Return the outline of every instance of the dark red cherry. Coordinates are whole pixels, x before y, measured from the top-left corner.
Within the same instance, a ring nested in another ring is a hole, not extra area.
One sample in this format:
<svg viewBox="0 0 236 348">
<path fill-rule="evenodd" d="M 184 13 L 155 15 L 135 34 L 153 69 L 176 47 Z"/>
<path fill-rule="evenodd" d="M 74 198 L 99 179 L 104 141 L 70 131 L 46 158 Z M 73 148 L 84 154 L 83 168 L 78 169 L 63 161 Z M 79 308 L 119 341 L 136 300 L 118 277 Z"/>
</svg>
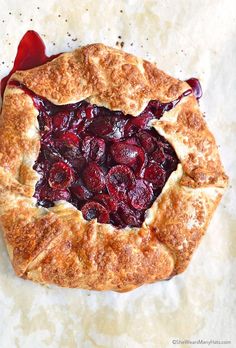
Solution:
<svg viewBox="0 0 236 348">
<path fill-rule="evenodd" d="M 76 129 L 76 133 L 79 135 L 83 133 L 86 129 L 87 123 L 86 125 L 86 121 L 83 120 L 83 121 L 79 123 Z"/>
<path fill-rule="evenodd" d="M 116 200 L 107 194 L 101 193 L 97 195 L 93 198 L 96 202 L 97 201 L 103 205 L 109 212 L 115 212 L 117 210 L 118 206 Z"/>
<path fill-rule="evenodd" d="M 100 204 L 101 203 L 91 201 L 91 202 L 86 203 L 82 208 L 81 210 L 84 218 L 89 221 L 93 219 L 98 219 L 96 220 L 100 223 L 108 223 L 109 221 L 109 214 L 105 207 Z"/>
<path fill-rule="evenodd" d="M 158 164 L 154 163 L 150 163 L 145 169 L 144 175 L 144 179 L 154 184 L 155 186 L 160 187 L 164 185 L 165 181 L 165 172 Z"/>
<path fill-rule="evenodd" d="M 67 160 L 67 161 L 71 163 L 74 160 L 80 155 L 80 151 L 78 147 L 74 146 L 71 146 L 67 145 L 63 142 L 60 143 L 59 149 L 61 156 Z"/>
<path fill-rule="evenodd" d="M 128 144 L 125 142 L 119 142 L 112 144 L 112 145 L 110 149 L 112 156 L 115 162 L 119 164 L 125 164 L 129 166 L 131 166 L 136 163 L 140 150 L 142 151 L 138 146 L 130 144 Z"/>
<path fill-rule="evenodd" d="M 163 138 L 159 138 L 161 139 L 158 139 L 157 144 L 157 149 L 163 148 L 161 149 L 163 149 L 165 153 L 169 153 L 170 150 L 171 152 L 171 154 L 175 154 L 174 150 L 173 149 L 170 144 L 166 142 Z"/>
<path fill-rule="evenodd" d="M 58 151 L 54 148 L 50 146 L 43 144 L 41 144 L 41 151 L 43 155 L 44 159 L 45 159 L 51 163 L 58 162 L 62 160 L 62 158 Z"/>
<path fill-rule="evenodd" d="M 165 157 L 166 157 L 164 165 L 164 167 L 167 171 L 171 171 L 176 170 L 178 163 L 178 158 L 177 160 L 176 156 L 173 156 L 169 154 L 166 154 Z"/>
<path fill-rule="evenodd" d="M 147 209 L 150 204 L 153 197 L 153 191 L 151 187 L 148 183 L 143 180 L 136 180 L 135 187 L 130 191 L 129 192 L 129 197 L 132 207 L 138 210 Z"/>
<path fill-rule="evenodd" d="M 86 126 L 86 120 L 84 118 L 86 114 L 85 113 L 83 109 L 79 109 L 75 111 L 73 115 L 75 116 L 71 118 L 69 128 L 74 131 L 74 132 L 78 134 L 85 130 Z"/>
<path fill-rule="evenodd" d="M 84 105 L 82 104 L 80 108 L 77 110 L 76 109 L 75 115 L 75 119 L 85 119 L 86 117 L 85 108 L 84 110 Z"/>
<path fill-rule="evenodd" d="M 91 198 L 92 198 L 93 194 L 81 183 L 79 184 L 75 184 L 70 188 L 72 193 L 80 200 L 87 200 Z"/>
<path fill-rule="evenodd" d="M 89 105 L 89 104 L 85 107 L 86 119 L 90 121 L 94 118 L 94 109 L 93 105 Z"/>
<path fill-rule="evenodd" d="M 138 155 L 136 163 L 132 166 L 132 168 L 136 176 L 137 177 L 138 177 L 142 176 L 143 169 L 144 169 L 146 165 L 148 160 L 147 155 L 140 146 L 139 149 L 139 155 Z"/>
<path fill-rule="evenodd" d="M 112 213 L 110 215 L 110 223 L 119 228 L 123 228 L 126 227 L 126 223 L 122 220 L 120 215 L 116 212 Z"/>
<path fill-rule="evenodd" d="M 190 85 L 190 86 L 193 92 L 194 96 L 198 99 L 200 99 L 202 96 L 202 90 L 201 85 L 198 79 L 194 78 L 191 78 L 185 81 Z"/>
<path fill-rule="evenodd" d="M 131 169 L 128 167 L 124 165 L 118 165 L 113 167 L 109 170 L 109 171 L 106 177 L 106 184 L 108 191 L 111 196 L 122 200 L 122 199 L 126 199 L 127 193 L 127 191 L 131 190 L 134 187 L 135 183 L 135 177 Z"/>
<path fill-rule="evenodd" d="M 69 125 L 70 115 L 69 113 L 65 111 L 60 111 L 62 112 L 59 112 L 52 117 L 53 129 L 55 131 L 62 131 L 66 129 L 67 129 L 68 125 Z"/>
<path fill-rule="evenodd" d="M 127 123 L 125 127 L 125 137 L 130 136 L 134 134 L 140 130 L 141 129 L 146 129 L 150 128 L 148 124 L 154 117 L 152 113 L 148 112 L 146 112 L 137 117 L 132 117 Z"/>
<path fill-rule="evenodd" d="M 135 174 L 139 176 L 142 170 L 142 169 L 146 162 L 146 158 L 145 154 L 143 150 L 140 146 L 134 145 L 129 143 L 125 140 L 126 141 L 114 143 L 111 147 L 110 150 L 114 161 L 119 164 L 124 164 L 132 168 Z"/>
<path fill-rule="evenodd" d="M 49 187 L 47 183 L 45 183 L 39 187 L 38 194 L 39 198 L 37 199 L 42 200 L 52 201 L 64 200 L 68 201 L 70 198 L 70 193 L 68 190 L 64 189 L 56 189 Z"/>
<path fill-rule="evenodd" d="M 141 223 L 139 213 L 136 211 L 135 211 L 127 205 L 124 203 L 119 204 L 118 213 L 122 220 L 124 221 L 125 225 L 131 226 L 132 227 L 136 227 L 140 226 Z"/>
<path fill-rule="evenodd" d="M 106 115 L 97 116 L 89 126 L 88 131 L 95 135 L 99 135 L 102 139 L 103 138 L 107 140 L 117 140 L 123 137 L 124 135 L 124 126 L 126 122 L 125 118 L 123 118 L 116 116 L 105 114 Z"/>
<path fill-rule="evenodd" d="M 156 149 L 157 145 L 157 138 L 156 138 L 148 131 L 143 130 L 143 131 L 138 132 L 137 136 L 143 148 L 147 153 L 151 153 Z"/>
<path fill-rule="evenodd" d="M 92 136 L 87 136 L 83 139 L 82 146 L 82 151 L 86 159 L 89 159 L 93 161 L 98 162 L 103 158 L 105 151 L 105 142 L 103 139 Z"/>
<path fill-rule="evenodd" d="M 64 162 L 60 162 L 54 163 L 50 170 L 49 174 L 49 178 L 48 181 L 50 186 L 55 189 L 64 189 L 68 187 L 72 183 L 73 179 L 73 172 L 70 166 Z"/>
<path fill-rule="evenodd" d="M 101 192 L 105 187 L 105 177 L 102 169 L 98 164 L 94 162 L 90 162 L 85 168 L 82 175 L 83 177 L 84 182 L 86 186 L 90 191 L 94 193 Z"/>
<path fill-rule="evenodd" d="M 80 141 L 77 135 L 72 132 L 71 132 L 67 131 L 69 132 L 65 132 L 57 133 L 56 136 L 57 144 L 61 145 L 74 146 L 78 146 Z"/>
<path fill-rule="evenodd" d="M 159 164 L 163 163 L 166 159 L 166 156 L 164 152 L 163 147 L 161 147 L 157 148 L 151 155 L 151 158 L 153 162 L 155 162 Z"/>
<path fill-rule="evenodd" d="M 72 160 L 71 158 L 69 162 L 76 171 L 79 174 L 84 168 L 86 164 L 86 159 L 80 154 L 76 154 L 78 155 L 74 158 Z"/>
</svg>

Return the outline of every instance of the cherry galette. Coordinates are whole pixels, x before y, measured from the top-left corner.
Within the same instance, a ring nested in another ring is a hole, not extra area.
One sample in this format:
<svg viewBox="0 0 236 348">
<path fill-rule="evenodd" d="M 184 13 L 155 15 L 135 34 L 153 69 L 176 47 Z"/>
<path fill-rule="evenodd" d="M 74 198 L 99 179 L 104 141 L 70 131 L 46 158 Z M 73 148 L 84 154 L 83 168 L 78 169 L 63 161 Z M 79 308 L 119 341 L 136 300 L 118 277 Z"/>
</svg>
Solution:
<svg viewBox="0 0 236 348">
<path fill-rule="evenodd" d="M 45 57 L 45 51 L 34 54 L 35 46 L 27 43 L 28 51 L 34 56 L 37 67 L 27 70 L 23 63 L 19 65 L 22 71 L 18 71 L 16 63 L 5 90 L 1 115 L 0 150 L 0 219 L 10 257 L 17 275 L 40 283 L 55 284 L 66 287 L 78 287 L 86 289 L 127 291 L 143 284 L 166 279 L 185 270 L 206 228 L 227 184 L 227 177 L 221 164 L 214 138 L 208 129 L 199 109 L 198 99 L 202 96 L 200 85 L 195 78 L 183 82 L 167 75 L 151 63 L 121 51 L 99 44 L 85 46 L 71 53 L 61 54 L 54 59 Z M 42 63 L 49 62 L 40 66 L 39 57 L 43 57 Z M 22 46 L 17 53 L 22 58 Z M 36 34 L 30 32 L 31 39 Z"/>
</svg>

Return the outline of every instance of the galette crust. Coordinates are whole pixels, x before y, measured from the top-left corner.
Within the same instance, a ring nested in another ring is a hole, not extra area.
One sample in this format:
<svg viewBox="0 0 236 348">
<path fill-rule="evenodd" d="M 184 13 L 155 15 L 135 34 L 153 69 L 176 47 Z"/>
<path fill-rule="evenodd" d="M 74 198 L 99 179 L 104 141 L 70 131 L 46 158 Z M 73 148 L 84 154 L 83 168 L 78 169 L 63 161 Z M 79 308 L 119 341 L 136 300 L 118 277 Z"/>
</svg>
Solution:
<svg viewBox="0 0 236 348">
<path fill-rule="evenodd" d="M 55 284 L 65 287 L 77 287 L 87 289 L 125 291 L 133 289 L 145 283 L 166 279 L 185 270 L 201 238 L 204 234 L 214 211 L 221 198 L 228 179 L 221 164 L 216 144 L 213 136 L 208 129 L 193 94 L 183 98 L 179 104 L 160 119 L 153 121 L 154 128 L 172 144 L 180 161 L 177 170 L 171 174 L 162 192 L 147 212 L 146 218 L 141 228 L 131 228 L 119 229 L 107 224 L 99 224 L 96 220 L 88 221 L 84 220 L 81 212 L 69 203 L 61 201 L 51 208 L 47 209 L 37 206 L 33 197 L 35 186 L 39 176 L 32 168 L 40 149 L 40 138 L 37 119 L 38 111 L 34 106 L 31 98 L 19 88 L 8 84 L 5 92 L 0 122 L 0 218 L 9 255 L 15 271 L 18 276 L 45 284 Z M 11 79 L 21 82 L 34 92 L 58 105 L 72 103 L 85 99 L 95 104 L 136 116 L 142 111 L 150 100 L 156 99 L 162 102 L 173 101 L 190 88 L 188 84 L 166 75 L 153 64 L 121 51 L 99 44 L 93 44 L 62 55 L 47 64 L 30 70 L 16 72 Z"/>
</svg>

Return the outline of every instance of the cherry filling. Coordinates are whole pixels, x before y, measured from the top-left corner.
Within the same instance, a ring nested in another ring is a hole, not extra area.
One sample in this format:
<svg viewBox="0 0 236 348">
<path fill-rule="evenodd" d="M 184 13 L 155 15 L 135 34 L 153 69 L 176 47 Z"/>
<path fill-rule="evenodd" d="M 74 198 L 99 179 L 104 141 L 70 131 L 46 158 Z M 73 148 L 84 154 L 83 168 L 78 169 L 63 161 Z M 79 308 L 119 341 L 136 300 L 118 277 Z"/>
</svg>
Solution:
<svg viewBox="0 0 236 348">
<path fill-rule="evenodd" d="M 137 117 L 126 115 L 119 111 L 112 111 L 105 108 L 89 104 L 86 100 L 74 104 L 57 106 L 45 99 L 36 95 L 24 86 L 15 81 L 10 81 L 10 85 L 14 85 L 21 88 L 33 99 L 35 106 L 39 111 L 38 120 L 41 139 L 41 146 L 39 155 L 33 168 L 39 173 L 40 178 L 36 185 L 34 196 L 37 200 L 37 204 L 44 207 L 52 207 L 55 201 L 62 200 L 68 201 L 81 211 L 85 219 L 90 220 L 96 218 L 99 223 L 110 223 L 119 228 L 127 226 L 140 227 L 145 218 L 145 213 L 160 193 L 172 171 L 177 169 L 178 159 L 172 146 L 151 127 L 150 121 L 156 118 L 159 119 L 165 111 L 169 111 L 184 97 L 192 92 L 198 100 L 202 94 L 200 82 L 193 78 L 186 81 L 192 87 L 177 99 L 169 103 L 163 104 L 157 101 L 151 101 L 142 113 Z M 12 71 L 1 82 L 1 95 L 3 95 L 7 82 L 12 74 L 17 70 L 26 70 L 43 64 L 57 56 L 46 57 L 45 46 L 39 35 L 33 31 L 28 31 L 20 42 Z"/>
<path fill-rule="evenodd" d="M 85 219 L 90 220 L 96 218 L 99 223 L 110 223 L 119 228 L 127 226 L 140 227 L 145 218 L 145 213 L 160 193 L 172 171 L 176 170 L 178 161 L 175 151 L 170 144 L 151 127 L 150 121 L 161 117 L 164 111 L 169 110 L 181 100 L 189 91 L 173 102 L 166 104 L 162 104 L 157 101 L 151 101 L 140 115 L 136 117 L 125 115 L 119 111 L 112 111 L 83 101 L 73 104 L 57 106 L 45 99 L 36 95 L 18 82 L 12 80 L 10 84 L 21 88 L 32 97 L 35 106 L 39 111 L 38 120 L 41 139 L 41 147 L 39 155 L 33 168 L 40 174 L 40 178 L 36 185 L 34 196 L 37 200 L 37 204 L 44 207 L 52 207 L 55 201 L 62 200 L 68 201 L 81 211 Z"/>
</svg>

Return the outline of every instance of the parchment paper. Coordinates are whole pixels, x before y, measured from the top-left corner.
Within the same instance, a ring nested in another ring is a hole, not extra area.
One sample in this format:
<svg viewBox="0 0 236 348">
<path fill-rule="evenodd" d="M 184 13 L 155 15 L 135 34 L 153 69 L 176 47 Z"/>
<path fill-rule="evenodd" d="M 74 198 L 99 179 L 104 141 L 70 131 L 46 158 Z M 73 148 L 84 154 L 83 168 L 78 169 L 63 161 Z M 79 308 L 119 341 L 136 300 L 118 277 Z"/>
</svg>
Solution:
<svg viewBox="0 0 236 348">
<path fill-rule="evenodd" d="M 236 106 L 235 98 L 236 84 L 236 0 L 225 0 L 111 1 L 94 0 L 90 1 L 63 0 L 59 1 L 0 0 L 0 78 L 8 72 L 12 64 L 19 40 L 28 29 L 33 29 L 39 32 L 45 40 L 49 54 L 70 50 L 84 44 L 98 42 L 120 47 L 127 51 L 157 62 L 160 68 L 181 79 L 185 79 L 193 76 L 200 78 L 205 93 L 200 102 L 210 128 L 215 134 L 226 170 L 230 178 L 230 185 L 199 248 L 195 254 L 187 271 L 183 274 L 171 280 L 143 287 L 129 293 L 121 294 L 106 292 L 102 293 L 40 286 L 17 278 L 14 274 L 7 255 L 4 242 L 0 240 L 0 348 L 22 347 L 51 348 L 65 347 L 94 348 L 117 348 L 196 347 L 195 340 L 231 340 L 231 347 L 236 347 L 235 321 L 236 253 Z M 226 345 L 211 343 L 215 347 L 222 347 Z M 210 346 L 201 342 L 197 346 L 201 347 Z M 182 343 L 177 340 L 191 340 Z"/>
</svg>

